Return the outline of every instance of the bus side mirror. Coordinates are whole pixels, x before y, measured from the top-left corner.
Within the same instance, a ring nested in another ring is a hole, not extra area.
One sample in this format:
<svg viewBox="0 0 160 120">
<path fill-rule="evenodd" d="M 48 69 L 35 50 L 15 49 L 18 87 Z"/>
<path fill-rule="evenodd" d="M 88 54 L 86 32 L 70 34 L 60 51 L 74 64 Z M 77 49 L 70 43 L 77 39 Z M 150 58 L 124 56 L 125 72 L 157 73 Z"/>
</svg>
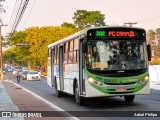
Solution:
<svg viewBox="0 0 160 120">
<path fill-rule="evenodd" d="M 149 61 L 151 61 L 152 53 L 151 49 L 151 45 L 149 44 L 148 43 L 147 48 L 148 60 Z"/>
</svg>

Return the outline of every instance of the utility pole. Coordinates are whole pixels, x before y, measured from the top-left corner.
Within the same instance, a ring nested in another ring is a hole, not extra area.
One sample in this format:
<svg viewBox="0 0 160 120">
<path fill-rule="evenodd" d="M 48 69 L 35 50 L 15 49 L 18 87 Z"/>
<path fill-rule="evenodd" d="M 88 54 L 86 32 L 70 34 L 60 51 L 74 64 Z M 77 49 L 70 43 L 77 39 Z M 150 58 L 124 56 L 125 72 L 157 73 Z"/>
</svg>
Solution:
<svg viewBox="0 0 160 120">
<path fill-rule="evenodd" d="M 128 24 L 130 28 L 131 27 L 132 27 L 133 24 L 137 24 L 137 22 L 126 22 L 128 23 L 124 22 L 124 25 Z"/>
<path fill-rule="evenodd" d="M 1 17 L 0 20 L 0 70 L 1 80 L 4 80 L 3 71 L 3 66 L 2 53 L 3 53 L 2 50 L 2 39 L 1 30 L 2 26 L 6 26 L 8 25 L 4 25 L 2 22 Z M 0 3 L 0 13 L 5 13 L 6 12 L 2 5 Z M 0 0 L 0 2 L 4 1 L 6 0 Z"/>
<path fill-rule="evenodd" d="M 2 49 L 2 37 L 1 32 L 2 26 L 7 26 L 3 24 L 0 18 L 0 24 L 1 22 L 0 29 L 0 68 L 1 80 L 4 80 L 3 69 L 3 65 L 2 52 L 3 54 Z"/>
</svg>

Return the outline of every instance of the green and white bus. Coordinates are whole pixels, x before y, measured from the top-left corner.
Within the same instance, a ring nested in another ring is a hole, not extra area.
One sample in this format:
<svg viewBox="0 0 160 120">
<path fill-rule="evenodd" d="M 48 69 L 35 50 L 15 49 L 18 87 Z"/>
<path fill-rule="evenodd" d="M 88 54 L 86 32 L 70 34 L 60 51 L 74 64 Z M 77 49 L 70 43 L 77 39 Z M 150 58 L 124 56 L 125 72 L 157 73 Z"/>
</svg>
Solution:
<svg viewBox="0 0 160 120">
<path fill-rule="evenodd" d="M 147 46 L 146 37 L 146 33 L 144 29 L 140 28 L 120 26 L 105 26 L 99 27 L 87 28 L 74 34 L 48 45 L 48 75 L 47 82 L 50 86 L 55 88 L 57 96 L 60 97 L 65 93 L 71 94 L 75 96 L 75 100 L 79 105 L 83 105 L 88 98 L 96 97 L 117 96 L 123 96 L 127 102 L 133 102 L 135 95 L 146 94 L 150 94 L 149 82 L 148 61 L 152 60 L 151 59 L 151 48 L 149 44 Z"/>
</svg>

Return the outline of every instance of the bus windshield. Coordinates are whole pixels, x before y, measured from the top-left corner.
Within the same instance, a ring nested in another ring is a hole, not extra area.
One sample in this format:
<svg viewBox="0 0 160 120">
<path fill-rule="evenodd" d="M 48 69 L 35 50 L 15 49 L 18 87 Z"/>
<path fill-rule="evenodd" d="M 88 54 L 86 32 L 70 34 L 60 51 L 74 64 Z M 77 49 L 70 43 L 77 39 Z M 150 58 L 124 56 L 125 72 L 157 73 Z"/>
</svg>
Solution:
<svg viewBox="0 0 160 120">
<path fill-rule="evenodd" d="M 147 60 L 146 45 L 145 41 L 140 40 L 142 41 L 134 40 L 135 41 L 129 40 L 131 41 L 125 40 L 106 40 L 100 41 L 94 40 L 96 41 L 92 41 L 88 42 L 88 46 L 87 61 L 87 67 L 88 69 L 97 70 L 130 70 L 145 69 L 147 66 Z"/>
</svg>

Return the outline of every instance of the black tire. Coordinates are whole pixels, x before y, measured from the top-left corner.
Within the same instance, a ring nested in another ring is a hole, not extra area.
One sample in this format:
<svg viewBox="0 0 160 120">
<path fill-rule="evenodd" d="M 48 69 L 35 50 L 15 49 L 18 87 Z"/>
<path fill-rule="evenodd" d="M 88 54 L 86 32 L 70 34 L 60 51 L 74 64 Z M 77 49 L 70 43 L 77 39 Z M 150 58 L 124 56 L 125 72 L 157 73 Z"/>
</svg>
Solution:
<svg viewBox="0 0 160 120">
<path fill-rule="evenodd" d="M 79 89 L 77 81 L 74 86 L 74 93 L 75 99 L 77 104 L 80 105 L 80 106 L 85 105 L 85 98 L 81 97 L 79 94 Z"/>
<path fill-rule="evenodd" d="M 130 95 L 128 96 L 124 96 L 126 102 L 133 102 L 133 101 L 135 97 L 135 95 Z"/>
<path fill-rule="evenodd" d="M 58 90 L 56 76 L 55 78 L 55 86 L 56 96 L 58 97 L 62 97 L 62 92 Z"/>
</svg>

